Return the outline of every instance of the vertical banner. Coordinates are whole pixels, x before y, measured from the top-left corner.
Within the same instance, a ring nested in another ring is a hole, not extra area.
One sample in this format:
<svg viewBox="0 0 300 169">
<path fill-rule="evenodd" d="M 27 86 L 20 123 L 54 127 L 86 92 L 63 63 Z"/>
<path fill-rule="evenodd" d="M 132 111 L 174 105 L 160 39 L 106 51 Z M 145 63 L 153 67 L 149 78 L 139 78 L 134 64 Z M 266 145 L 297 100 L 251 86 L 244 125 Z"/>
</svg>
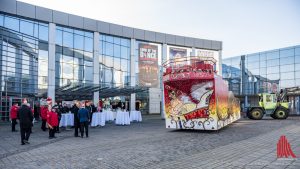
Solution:
<svg viewBox="0 0 300 169">
<path fill-rule="evenodd" d="M 158 87 L 158 82 L 159 84 L 158 77 L 158 47 L 159 46 L 141 43 L 139 45 L 139 83 L 141 86 L 154 87 Z"/>
</svg>

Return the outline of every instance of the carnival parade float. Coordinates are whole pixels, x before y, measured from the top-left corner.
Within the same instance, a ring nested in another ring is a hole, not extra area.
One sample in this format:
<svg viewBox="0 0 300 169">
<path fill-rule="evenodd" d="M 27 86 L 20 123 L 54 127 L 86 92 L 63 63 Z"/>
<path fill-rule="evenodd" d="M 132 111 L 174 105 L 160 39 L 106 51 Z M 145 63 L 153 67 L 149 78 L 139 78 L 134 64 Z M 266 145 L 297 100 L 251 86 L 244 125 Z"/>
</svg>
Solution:
<svg viewBox="0 0 300 169">
<path fill-rule="evenodd" d="M 164 75 L 163 73 L 165 112 L 166 128 L 177 129 L 215 130 L 217 130 L 239 119 L 240 117 L 240 104 L 238 99 L 234 97 L 233 93 L 229 91 L 227 82 L 220 77 L 215 70 L 216 61 L 214 58 L 206 57 L 189 56 L 180 58 L 171 59 L 164 63 Z"/>
</svg>

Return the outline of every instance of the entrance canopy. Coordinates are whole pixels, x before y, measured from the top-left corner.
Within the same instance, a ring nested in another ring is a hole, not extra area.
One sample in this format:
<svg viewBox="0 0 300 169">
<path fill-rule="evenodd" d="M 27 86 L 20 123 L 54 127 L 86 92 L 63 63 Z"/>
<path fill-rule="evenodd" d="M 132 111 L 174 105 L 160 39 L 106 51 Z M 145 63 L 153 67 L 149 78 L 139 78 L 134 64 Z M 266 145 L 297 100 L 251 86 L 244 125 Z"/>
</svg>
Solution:
<svg viewBox="0 0 300 169">
<path fill-rule="evenodd" d="M 142 87 L 134 86 L 136 87 L 131 86 L 115 87 L 99 85 L 91 84 L 86 84 L 70 83 L 66 85 L 56 89 L 55 91 L 55 95 L 56 99 L 63 100 L 89 100 L 93 98 L 93 93 L 95 92 L 99 92 L 99 97 L 102 98 L 112 97 L 119 96 L 129 96 L 134 93 L 141 92 L 148 90 L 148 88 L 146 87 Z M 47 93 L 43 93 L 43 97 L 47 97 Z"/>
</svg>

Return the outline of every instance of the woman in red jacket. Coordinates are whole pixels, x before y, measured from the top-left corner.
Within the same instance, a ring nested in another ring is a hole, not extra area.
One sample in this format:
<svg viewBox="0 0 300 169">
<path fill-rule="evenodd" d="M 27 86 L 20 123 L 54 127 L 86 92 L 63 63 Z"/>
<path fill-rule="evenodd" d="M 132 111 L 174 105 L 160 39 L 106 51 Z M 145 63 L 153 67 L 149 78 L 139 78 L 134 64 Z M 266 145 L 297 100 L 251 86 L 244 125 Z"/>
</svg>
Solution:
<svg viewBox="0 0 300 169">
<path fill-rule="evenodd" d="M 53 107 L 49 113 L 48 111 L 47 118 L 47 122 L 49 129 L 49 139 L 56 138 L 55 135 L 55 131 L 56 133 L 55 127 L 59 126 L 58 125 L 58 114 L 55 112 L 57 111 L 56 108 Z"/>
<path fill-rule="evenodd" d="M 41 107 L 41 115 L 40 113 L 42 121 L 41 129 L 44 131 L 46 131 L 46 125 L 48 110 L 48 106 L 46 105 L 42 106 Z"/>
<path fill-rule="evenodd" d="M 16 131 L 15 126 L 17 123 L 16 119 L 17 121 L 17 114 L 19 107 L 18 108 L 18 103 L 14 103 L 12 107 L 11 108 L 10 113 L 10 117 L 12 121 L 12 132 L 16 132 L 17 130 Z"/>
</svg>

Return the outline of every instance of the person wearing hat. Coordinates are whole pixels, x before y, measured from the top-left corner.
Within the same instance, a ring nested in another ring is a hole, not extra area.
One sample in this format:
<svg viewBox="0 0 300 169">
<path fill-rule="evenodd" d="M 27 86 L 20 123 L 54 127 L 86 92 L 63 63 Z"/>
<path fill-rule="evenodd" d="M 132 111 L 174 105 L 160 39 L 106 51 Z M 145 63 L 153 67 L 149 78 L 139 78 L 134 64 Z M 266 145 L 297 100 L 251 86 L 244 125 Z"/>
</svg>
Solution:
<svg viewBox="0 0 300 169">
<path fill-rule="evenodd" d="M 88 133 L 89 117 L 89 113 L 87 109 L 85 107 L 85 103 L 82 103 L 82 105 L 78 112 L 78 118 L 80 122 L 80 126 L 81 138 L 83 138 L 84 131 L 85 129 L 86 137 L 88 137 Z"/>
<path fill-rule="evenodd" d="M 18 103 L 14 103 L 12 107 L 11 108 L 10 112 L 10 116 L 12 123 L 12 132 L 16 132 L 17 130 L 16 131 L 15 126 L 17 123 L 17 115 L 19 107 L 18 108 Z"/>
<path fill-rule="evenodd" d="M 48 112 L 47 117 L 47 123 L 49 130 L 49 139 L 57 138 L 55 136 L 56 128 L 58 125 L 58 120 L 57 107 L 54 106 L 50 109 L 52 110 Z"/>
<path fill-rule="evenodd" d="M 26 99 L 23 99 L 23 103 L 21 107 L 18 111 L 17 116 L 19 120 L 21 133 L 21 145 L 28 144 L 29 144 L 28 140 L 29 140 L 31 128 L 32 127 L 33 115 L 31 110 L 28 106 L 27 101 Z"/>
</svg>

